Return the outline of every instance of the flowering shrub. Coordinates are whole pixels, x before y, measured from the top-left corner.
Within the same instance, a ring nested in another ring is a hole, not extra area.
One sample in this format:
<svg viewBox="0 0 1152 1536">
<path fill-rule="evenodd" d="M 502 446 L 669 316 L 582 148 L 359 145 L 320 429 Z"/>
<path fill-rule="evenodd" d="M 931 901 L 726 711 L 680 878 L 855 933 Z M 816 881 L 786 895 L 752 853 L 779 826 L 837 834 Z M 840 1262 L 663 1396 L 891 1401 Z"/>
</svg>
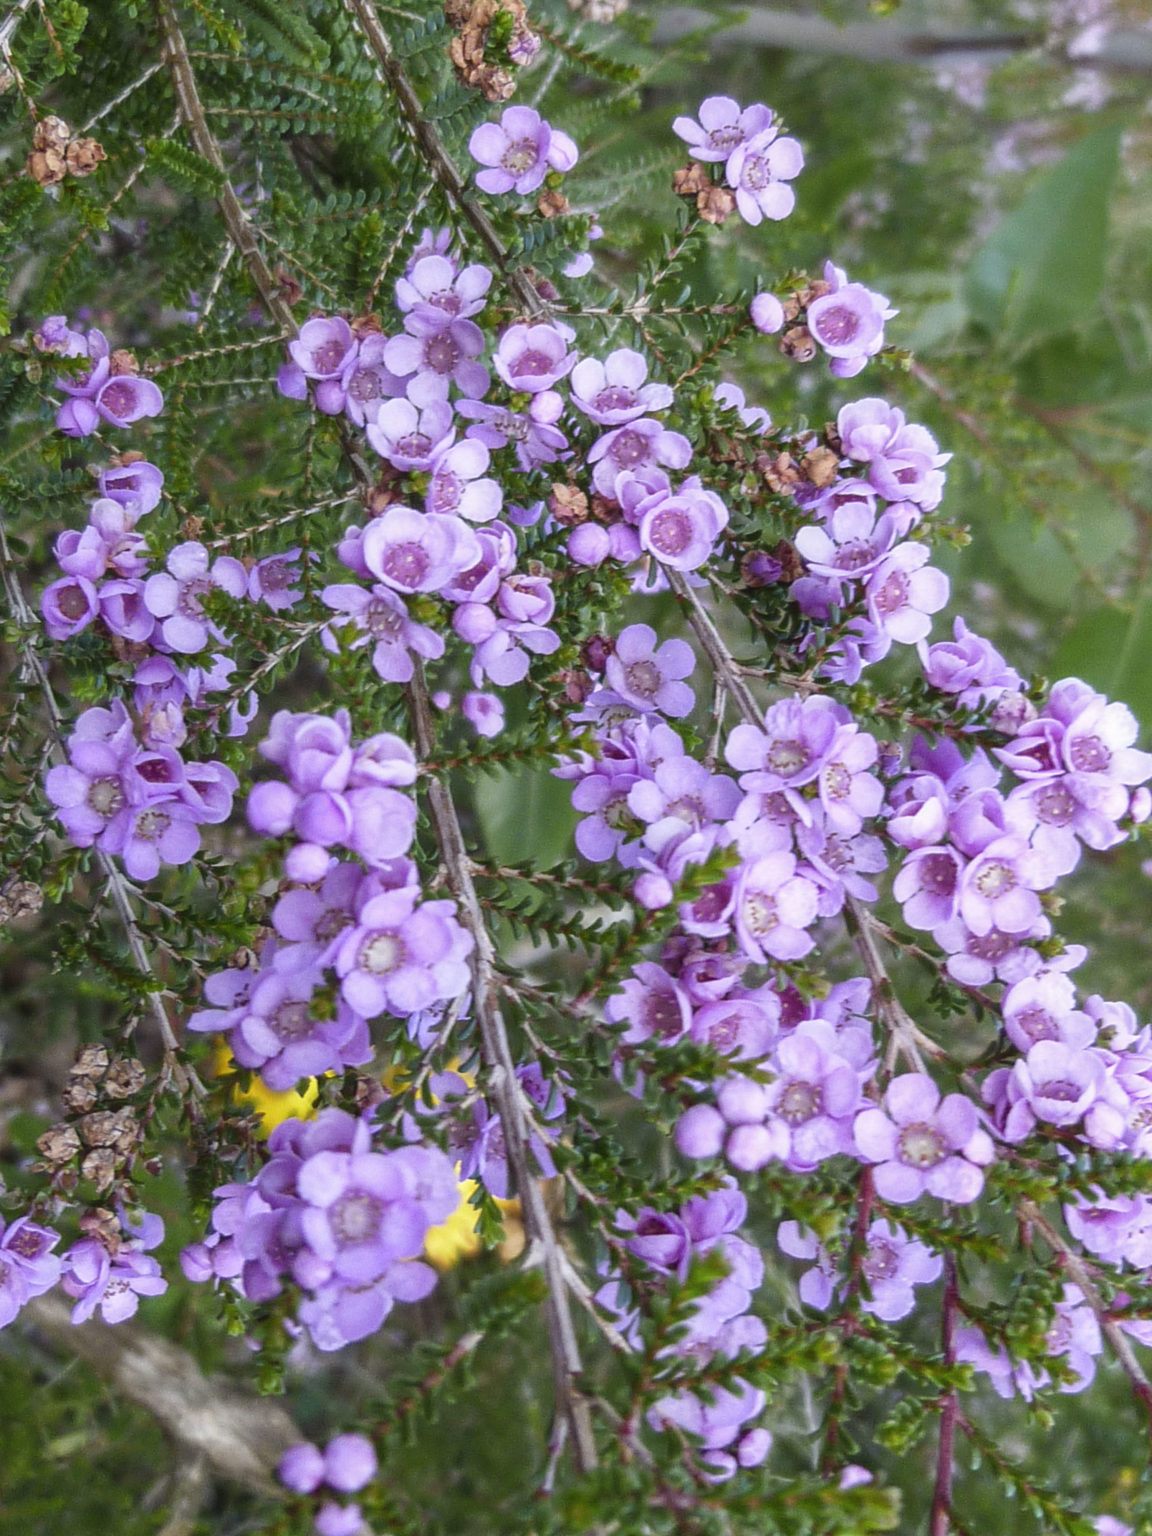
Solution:
<svg viewBox="0 0 1152 1536">
<path fill-rule="evenodd" d="M 117 1007 L 80 1023 L 61 1108 L 16 1169 L 0 1223 L 0 1327 L 48 1319 L 58 1289 L 74 1324 L 149 1319 L 149 1297 L 223 1317 L 272 1392 L 355 1347 L 390 1349 L 395 1369 L 323 1451 L 286 1415 L 251 1437 L 246 1475 L 201 1447 L 204 1468 L 284 1500 L 276 1528 L 336 1536 L 413 1529 L 423 1493 L 404 1451 L 417 1408 L 452 1418 L 467 1378 L 527 1339 L 532 1464 L 520 1467 L 503 1530 L 875 1531 L 897 1527 L 902 1494 L 935 1536 L 970 1528 L 953 1467 L 969 1448 L 1049 1531 L 1128 1530 L 1019 1466 L 987 1419 L 989 1390 L 1044 1423 L 1106 1373 L 1149 1406 L 1152 1025 L 1078 978 L 1088 950 L 1060 927 L 1062 881 L 1150 821 L 1152 765 L 1131 710 L 1077 677 L 1029 681 L 948 603 L 947 444 L 886 397 L 897 310 L 834 263 L 685 309 L 677 274 L 734 213 L 757 231 L 769 272 L 774 228 L 804 199 L 806 154 L 771 107 L 716 94 L 667 124 L 689 157 L 666 196 L 678 231 L 635 302 L 619 297 L 589 250 L 599 209 L 574 214 L 585 141 L 508 96 L 543 49 L 522 5 L 449 4 L 398 44 L 386 6 L 287 6 L 250 60 L 217 12 L 160 2 L 146 37 L 155 65 L 105 107 L 109 174 L 142 157 L 219 239 L 175 349 L 123 291 L 103 330 L 71 312 L 30 315 L 6 353 L 21 445 L 62 521 L 35 614 L 15 546 L 0 539 L 17 700 L 5 746 L 20 745 L 11 877 L 88 914 L 55 951 Z M 292 73 L 293 51 L 327 67 L 325 109 L 393 158 L 379 207 L 347 194 L 307 206 L 298 158 L 312 92 L 291 86 L 254 146 L 217 130 L 245 69 Z M 728 347 L 751 334 L 777 336 L 784 369 L 824 354 L 835 382 L 872 372 L 821 427 L 778 421 L 723 375 Z M 476 780 L 497 771 L 533 787 L 574 830 L 562 859 L 503 857 Z M 20 185 L 27 219 L 98 219 L 85 191 L 43 171 L 38 143 Z M 513 1263 L 442 1285 L 427 1237 L 461 1212 L 478 1246 Z M 119 23 L 73 16 L 66 63 L 86 82 Z M 242 1110 L 253 1091 L 300 1095 L 271 1132 Z M 177 117 L 166 134 L 116 110 L 138 93 Z M 259 460 L 253 494 L 204 490 L 238 474 L 249 431 Z M 201 427 L 201 395 L 219 387 L 241 419 Z M 312 264 L 292 258 L 292 226 L 324 222 Z M 179 240 L 179 214 L 159 206 L 140 240 Z"/>
</svg>

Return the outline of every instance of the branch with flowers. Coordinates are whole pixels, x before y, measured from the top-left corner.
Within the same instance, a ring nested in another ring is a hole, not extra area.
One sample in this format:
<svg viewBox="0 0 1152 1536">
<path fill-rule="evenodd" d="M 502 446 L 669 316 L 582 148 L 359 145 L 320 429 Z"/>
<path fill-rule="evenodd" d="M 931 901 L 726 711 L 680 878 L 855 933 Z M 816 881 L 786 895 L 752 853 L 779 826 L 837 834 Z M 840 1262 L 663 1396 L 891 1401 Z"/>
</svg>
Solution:
<svg viewBox="0 0 1152 1536">
<path fill-rule="evenodd" d="M 1039 1421 L 1117 1367 L 1143 1409 L 1150 1393 L 1137 1350 L 1151 1342 L 1150 1032 L 1128 1004 L 1076 987 L 1087 950 L 1056 930 L 1060 883 L 1150 821 L 1152 765 L 1131 712 L 1075 677 L 1031 684 L 961 616 L 932 638 L 951 591 L 935 550 L 957 539 L 940 518 L 951 454 L 879 392 L 846 399 L 822 428 L 780 426 L 721 371 L 738 342 L 774 336 L 785 369 L 823 358 L 837 385 L 900 363 L 887 333 L 898 311 L 834 262 L 710 302 L 678 286 L 733 219 L 770 239 L 804 197 L 805 150 L 772 109 L 718 94 L 668 123 L 677 227 L 634 296 L 615 292 L 596 261 L 612 219 L 580 206 L 581 141 L 512 94 L 547 52 L 519 0 L 428 7 L 404 34 L 378 4 L 252 6 L 259 53 L 222 8 L 159 0 L 146 17 L 71 18 L 64 71 L 82 85 L 120 24 L 136 29 L 135 78 L 96 110 L 101 155 L 49 178 L 35 71 L 22 71 L 36 120 L 19 188 L 30 230 L 101 227 L 87 178 L 143 158 L 165 190 L 140 237 L 197 264 L 205 290 L 170 356 L 139 318 L 42 311 L 5 347 L 18 468 L 63 520 L 33 618 L 18 551 L 0 544 L 20 685 L 2 740 L 18 779 L 10 870 L 60 910 L 54 965 L 82 968 L 109 1017 L 83 1020 L 56 1114 L 6 1192 L 0 1224 L 0 1327 L 69 1313 L 114 1328 L 161 1298 L 243 1340 L 265 1392 L 336 1370 L 362 1371 L 360 1411 L 284 1449 L 277 1530 L 344 1536 L 422 1528 L 421 1425 L 469 1436 L 470 1390 L 518 1360 L 525 1456 L 500 1505 L 503 1531 L 881 1531 L 897 1525 L 902 1497 L 936 1536 L 969 1528 L 958 1450 L 983 1444 L 989 1390 Z M 509 796 L 536 794 L 574 830 L 557 855 L 506 851 L 483 783 L 495 771 Z M 327 173 L 316 115 L 373 146 L 380 194 L 311 196 Z M 990 1465 L 1057 1532 L 1124 1531 L 997 1453 Z M 556 66 L 595 69 L 596 55 L 550 31 Z M 927 1002 L 904 957 L 932 972 Z"/>
</svg>

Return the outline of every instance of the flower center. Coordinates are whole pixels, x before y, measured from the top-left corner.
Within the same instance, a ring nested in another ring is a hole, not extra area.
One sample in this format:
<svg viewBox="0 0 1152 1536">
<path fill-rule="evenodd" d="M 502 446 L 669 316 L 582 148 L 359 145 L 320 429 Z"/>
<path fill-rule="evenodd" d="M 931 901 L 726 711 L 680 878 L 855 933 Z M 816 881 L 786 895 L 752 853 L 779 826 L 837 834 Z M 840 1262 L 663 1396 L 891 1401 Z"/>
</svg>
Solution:
<svg viewBox="0 0 1152 1536">
<path fill-rule="evenodd" d="M 352 376 L 347 385 L 347 394 L 356 401 L 364 402 L 379 398 L 382 394 L 380 377 L 374 369 L 359 369 Z"/>
<path fill-rule="evenodd" d="M 425 433 L 415 432 L 397 440 L 395 447 L 395 453 L 414 460 L 426 458 L 431 450 L 431 441 Z"/>
<path fill-rule="evenodd" d="M 870 1282 L 888 1280 L 894 1277 L 899 1269 L 899 1255 L 891 1244 L 882 1240 L 870 1244 L 869 1250 L 862 1263 L 862 1271 Z"/>
<path fill-rule="evenodd" d="M 900 1158 L 905 1164 L 918 1169 L 930 1168 L 942 1161 L 949 1153 L 943 1137 L 935 1128 L 925 1123 L 916 1123 L 904 1127 L 899 1134 L 898 1143 Z"/>
<path fill-rule="evenodd" d="M 791 1125 L 798 1125 L 806 1122 L 822 1111 L 822 1091 L 820 1085 L 802 1081 L 796 1081 L 789 1084 L 782 1094 L 777 1107 L 777 1112 L 781 1118 Z"/>
<path fill-rule="evenodd" d="M 312 369 L 319 374 L 331 374 L 338 371 L 345 358 L 345 348 L 339 340 L 331 339 L 312 349 Z"/>
<path fill-rule="evenodd" d="M 447 470 L 440 470 L 434 478 L 431 487 L 431 498 L 433 509 L 439 513 L 450 512 L 459 506 L 464 490 L 463 480 L 456 474 Z"/>
<path fill-rule="evenodd" d="M 651 456 L 650 451 L 649 439 L 641 433 L 631 430 L 627 430 L 619 433 L 612 445 L 611 454 L 616 463 L 623 468 L 633 467 L 649 462 Z"/>
<path fill-rule="evenodd" d="M 833 763 L 826 766 L 823 775 L 823 783 L 826 794 L 833 800 L 842 800 L 848 797 L 851 789 L 852 776 L 843 763 Z"/>
<path fill-rule="evenodd" d="M 88 791 L 87 802 L 91 809 L 102 817 L 109 818 L 117 812 L 124 804 L 124 791 L 118 778 L 107 777 L 93 781 Z"/>
<path fill-rule="evenodd" d="M 675 997 L 665 993 L 658 993 L 651 996 L 645 1010 L 646 1022 L 654 1033 L 665 1039 L 673 1039 L 683 1031 L 683 1019 Z"/>
<path fill-rule="evenodd" d="M 592 402 L 594 408 L 601 412 L 612 412 L 620 410 L 633 409 L 637 403 L 637 393 L 626 386 L 608 386 L 598 392 Z"/>
<path fill-rule="evenodd" d="M 1062 1103 L 1074 1103 L 1081 1098 L 1083 1090 L 1080 1086 L 1069 1080 L 1058 1079 L 1047 1082 L 1040 1087 L 1040 1097 Z"/>
<path fill-rule="evenodd" d="M 363 625 L 374 638 L 396 641 L 401 636 L 403 625 L 403 617 L 385 604 L 381 599 L 376 598 L 369 603 L 362 616 Z"/>
<path fill-rule="evenodd" d="M 984 936 L 971 935 L 966 945 L 967 952 L 974 957 L 989 961 L 996 961 L 1006 956 L 1016 947 L 1017 941 L 1011 936 L 993 928 Z"/>
<path fill-rule="evenodd" d="M 994 900 L 1008 893 L 1015 888 L 1018 882 L 1014 871 L 1011 866 L 1001 861 L 991 861 L 980 871 L 975 880 L 975 884 L 981 895 L 990 900 Z"/>
<path fill-rule="evenodd" d="M 547 375 L 554 371 L 556 364 L 546 353 L 536 350 L 525 350 L 519 357 L 510 371 L 516 377 L 539 377 Z"/>
<path fill-rule="evenodd" d="M 100 397 L 100 402 L 112 416 L 125 416 L 131 411 L 135 403 L 135 391 L 128 382 L 113 382 L 105 387 Z"/>
<path fill-rule="evenodd" d="M 157 841 L 169 827 L 171 823 L 171 819 L 167 813 L 159 810 L 150 810 L 145 812 L 138 818 L 135 829 L 136 836 L 145 841 Z"/>
<path fill-rule="evenodd" d="M 397 935 L 389 932 L 378 931 L 371 934 L 362 944 L 357 961 L 357 968 L 373 975 L 382 975 L 393 971 L 403 963 L 406 957 L 405 945 Z"/>
<path fill-rule="evenodd" d="M 423 580 L 429 565 L 428 554 L 421 545 L 412 542 L 393 545 L 382 558 L 381 568 L 387 578 L 402 586 L 415 587 Z"/>
<path fill-rule="evenodd" d="M 301 1001 L 292 1001 L 282 1003 L 270 1020 L 271 1027 L 277 1038 L 286 1044 L 305 1038 L 311 1033 L 312 1027 L 308 1004 Z"/>
<path fill-rule="evenodd" d="M 651 543 L 658 554 L 670 556 L 680 554 L 691 544 L 693 532 L 692 520 L 682 511 L 670 509 L 656 514 L 651 523 L 649 535 Z"/>
<path fill-rule="evenodd" d="M 857 334 L 860 328 L 860 318 L 853 310 L 843 305 L 837 305 L 822 312 L 817 319 L 817 334 L 819 339 L 830 345 L 843 345 L 851 341 Z"/>
<path fill-rule="evenodd" d="M 501 164 L 504 169 L 517 176 L 523 175 L 536 165 L 539 155 L 537 144 L 533 140 L 524 138 L 511 143 L 502 156 Z"/>
<path fill-rule="evenodd" d="M 906 605 L 908 596 L 908 582 L 903 573 L 893 572 L 885 580 L 876 596 L 875 603 L 878 610 L 883 613 L 894 613 Z"/>
<path fill-rule="evenodd" d="M 1096 736 L 1077 737 L 1070 745 L 1070 756 L 1074 769 L 1083 772 L 1106 772 L 1110 765 L 1112 755 L 1108 748 Z"/>
<path fill-rule="evenodd" d="M 426 366 L 435 372 L 443 375 L 453 373 L 460 359 L 460 346 L 448 332 L 442 332 L 426 341 L 424 353 Z"/>
<path fill-rule="evenodd" d="M 752 156 L 745 160 L 741 178 L 742 185 L 750 190 L 755 191 L 763 190 L 772 180 L 771 173 L 763 156 Z"/>
<path fill-rule="evenodd" d="M 954 891 L 956 883 L 956 866 L 953 860 L 945 854 L 931 854 L 920 863 L 920 881 L 922 889 L 934 895 L 949 895 Z"/>
<path fill-rule="evenodd" d="M 181 584 L 177 604 L 179 612 L 186 617 L 199 618 L 203 615 L 201 599 L 213 590 L 213 583 L 206 577 L 195 577 Z"/>
<path fill-rule="evenodd" d="M 330 1216 L 330 1224 L 341 1246 L 364 1242 L 379 1233 L 383 1211 L 381 1203 L 374 1197 L 365 1193 L 355 1193 L 343 1197 L 333 1206 Z"/>
<path fill-rule="evenodd" d="M 89 610 L 88 600 L 80 586 L 67 586 L 60 592 L 57 598 L 57 607 L 64 618 L 71 621 L 80 620 Z"/>
<path fill-rule="evenodd" d="M 738 1013 L 733 1013 L 713 1023 L 708 1030 L 708 1039 L 713 1048 L 720 1052 L 729 1052 L 738 1042 L 741 1019 Z"/>
<path fill-rule="evenodd" d="M 738 124 L 730 123 L 711 130 L 708 135 L 708 143 L 711 148 L 730 152 L 744 142 L 744 133 Z"/>
<path fill-rule="evenodd" d="M 746 926 L 752 934 L 760 936 L 770 932 L 780 924 L 775 899 L 763 892 L 752 892 L 746 898 L 744 904 L 744 918 Z"/>
<path fill-rule="evenodd" d="M 626 682 L 632 691 L 646 698 L 653 698 L 660 688 L 662 680 L 660 670 L 652 660 L 643 660 L 630 664 L 625 671 Z"/>
<path fill-rule="evenodd" d="M 1076 809 L 1076 801 L 1064 785 L 1049 785 L 1044 787 L 1036 797 L 1034 803 L 1039 819 L 1047 825 L 1065 826 L 1072 820 Z"/>
<path fill-rule="evenodd" d="M 1013 1021 L 1031 1042 L 1059 1039 L 1059 1029 L 1049 1013 L 1038 1005 L 1013 1014 Z"/>
<path fill-rule="evenodd" d="M 765 754 L 765 765 L 772 771 L 783 777 L 790 777 L 805 767 L 809 760 L 808 750 L 801 742 L 793 741 L 773 741 Z"/>
<path fill-rule="evenodd" d="M 295 573 L 283 560 L 273 560 L 262 567 L 260 571 L 260 583 L 262 588 L 267 591 L 283 591 L 289 586 L 294 578 Z"/>
</svg>

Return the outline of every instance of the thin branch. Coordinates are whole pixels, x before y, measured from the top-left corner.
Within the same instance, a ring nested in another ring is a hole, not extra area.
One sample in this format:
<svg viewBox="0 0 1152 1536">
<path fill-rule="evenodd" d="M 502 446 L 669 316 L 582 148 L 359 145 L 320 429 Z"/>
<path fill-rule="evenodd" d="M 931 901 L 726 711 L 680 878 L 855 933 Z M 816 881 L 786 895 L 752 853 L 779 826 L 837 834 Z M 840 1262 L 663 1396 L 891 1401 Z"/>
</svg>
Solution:
<svg viewBox="0 0 1152 1536">
<path fill-rule="evenodd" d="M 512 257 L 484 208 L 473 197 L 461 173 L 446 148 L 434 124 L 425 117 L 422 104 L 388 38 L 372 0 L 344 0 L 364 40 L 366 50 L 375 63 L 382 84 L 386 85 L 395 99 L 410 137 L 448 199 L 473 229 L 525 313 L 534 316 L 545 316 L 549 309 L 523 270 L 514 264 Z"/>
<path fill-rule="evenodd" d="M 1033 1201 L 1023 1200 L 1018 1209 L 1021 1218 L 1032 1223 L 1043 1235 L 1052 1250 L 1059 1255 L 1064 1268 L 1079 1287 L 1092 1310 L 1149 1418 L 1152 1436 L 1152 1385 L 1136 1357 L 1130 1341 L 1116 1320 L 1110 1316 L 1088 1267 L 1082 1258 Z"/>
<path fill-rule="evenodd" d="M 944 1398 L 940 1418 L 935 1483 L 928 1536 L 947 1536 L 951 1523 L 952 1488 L 955 1453 L 955 1438 L 959 1405 L 957 1392 L 953 1388 Z M 955 1254 L 948 1252 L 944 1258 L 944 1293 L 942 1311 L 942 1346 L 945 1366 L 950 1367 L 955 1364 L 955 1328 L 959 1299 Z"/>
</svg>

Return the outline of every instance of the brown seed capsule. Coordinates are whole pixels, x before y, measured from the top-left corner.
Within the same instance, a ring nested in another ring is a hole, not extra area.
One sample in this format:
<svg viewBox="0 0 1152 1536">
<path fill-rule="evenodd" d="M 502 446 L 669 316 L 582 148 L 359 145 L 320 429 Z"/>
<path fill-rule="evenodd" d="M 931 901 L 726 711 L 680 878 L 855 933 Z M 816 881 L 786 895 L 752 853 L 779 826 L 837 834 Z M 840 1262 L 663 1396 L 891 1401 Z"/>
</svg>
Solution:
<svg viewBox="0 0 1152 1536">
<path fill-rule="evenodd" d="M 810 362 L 815 356 L 818 350 L 817 343 L 806 326 L 793 326 L 784 332 L 779 345 L 781 353 L 795 361 L 802 363 Z"/>
<path fill-rule="evenodd" d="M 696 201 L 698 214 L 706 222 L 716 225 L 724 223 L 736 209 L 736 197 L 729 189 L 713 185 L 706 188 L 698 193 Z"/>
<path fill-rule="evenodd" d="M 99 1192 L 103 1192 L 110 1188 L 115 1178 L 116 1160 L 111 1150 L 101 1147 L 90 1152 L 82 1159 L 80 1171 L 83 1177 L 91 1181 Z"/>
<path fill-rule="evenodd" d="M 119 1250 L 123 1242 L 121 1224 L 115 1212 L 102 1206 L 85 1211 L 79 1218 L 79 1226 L 86 1236 L 96 1239 L 114 1256 Z"/>
<path fill-rule="evenodd" d="M 577 486 L 555 481 L 547 504 L 556 521 L 565 526 L 575 526 L 586 521 L 589 515 L 589 500 L 587 494 Z"/>
<path fill-rule="evenodd" d="M 372 335 L 383 333 L 383 326 L 379 315 L 375 313 L 367 313 L 356 317 L 350 321 L 350 328 L 355 336 L 359 339 Z"/>
<path fill-rule="evenodd" d="M 6 914 L 3 921 L 9 921 L 24 917 L 33 916 L 41 910 L 43 903 L 43 892 L 39 886 L 33 882 L 14 879 L 5 883 L 0 889 L 0 899 Z"/>
<path fill-rule="evenodd" d="M 41 186 L 48 186 L 56 184 L 64 180 L 67 169 L 65 157 L 59 150 L 50 149 L 42 151 L 34 150 L 28 156 L 25 163 L 27 174 Z"/>
<path fill-rule="evenodd" d="M 754 463 L 770 489 L 780 494 L 786 494 L 802 482 L 803 477 L 791 456 L 786 451 L 775 456 L 766 454 L 758 455 Z"/>
<path fill-rule="evenodd" d="M 57 1166 L 69 1162 L 80 1149 L 80 1139 L 74 1127 L 64 1125 L 58 1125 L 51 1128 L 37 1139 L 36 1146 L 49 1165 Z"/>
<path fill-rule="evenodd" d="M 806 569 L 803 560 L 791 543 L 782 538 L 772 550 L 772 555 L 780 563 L 781 573 L 778 579 L 781 584 L 789 584 L 803 575 Z"/>
<path fill-rule="evenodd" d="M 56 150 L 63 154 L 67 147 L 71 136 L 71 130 L 67 122 L 57 116 L 50 115 L 38 120 L 33 135 L 33 149 L 40 151 Z"/>
<path fill-rule="evenodd" d="M 804 457 L 801 466 L 810 483 L 821 489 L 833 483 L 838 476 L 839 456 L 829 448 L 820 447 L 813 450 Z"/>
<path fill-rule="evenodd" d="M 549 220 L 570 213 L 570 202 L 560 191 L 553 189 L 545 189 L 537 199 L 537 208 L 542 217 Z"/>
<path fill-rule="evenodd" d="M 140 373 L 140 365 L 134 354 L 126 349 L 115 349 L 109 357 L 109 372 L 111 376 L 134 376 Z"/>
<path fill-rule="evenodd" d="M 201 517 L 190 513 L 181 522 L 181 532 L 184 539 L 192 541 L 198 541 L 204 527 L 205 520 Z"/>
<path fill-rule="evenodd" d="M 84 1115 L 93 1108 L 97 1101 L 97 1092 L 95 1084 L 88 1078 L 78 1077 L 71 1080 L 62 1092 L 61 1099 L 64 1110 L 71 1115 Z"/>
<path fill-rule="evenodd" d="M 69 172 L 79 178 L 87 177 L 95 171 L 98 165 L 107 158 L 106 153 L 101 145 L 95 139 L 86 137 L 73 140 L 68 146 L 66 153 L 66 161 Z"/>
<path fill-rule="evenodd" d="M 565 669 L 556 674 L 557 681 L 562 684 L 565 697 L 573 705 L 582 705 L 591 692 L 594 685 L 586 673 L 570 669 Z"/>
<path fill-rule="evenodd" d="M 710 185 L 710 178 L 702 163 L 695 161 L 673 173 L 672 190 L 677 195 L 694 197 Z"/>
<path fill-rule="evenodd" d="M 100 1043 L 84 1046 L 79 1052 L 75 1062 L 70 1069 L 70 1076 L 87 1078 L 98 1080 L 103 1077 L 109 1067 L 109 1054 L 106 1047 Z"/>
<path fill-rule="evenodd" d="M 139 1059 L 127 1058 L 113 1064 L 104 1083 L 106 1094 L 115 1099 L 126 1098 L 138 1092 L 148 1078 L 145 1069 Z"/>
<path fill-rule="evenodd" d="M 288 306 L 292 307 L 299 302 L 303 295 L 302 287 L 294 275 L 287 270 L 283 264 L 278 264 L 273 270 L 273 276 L 277 283 L 279 295 Z"/>
</svg>

